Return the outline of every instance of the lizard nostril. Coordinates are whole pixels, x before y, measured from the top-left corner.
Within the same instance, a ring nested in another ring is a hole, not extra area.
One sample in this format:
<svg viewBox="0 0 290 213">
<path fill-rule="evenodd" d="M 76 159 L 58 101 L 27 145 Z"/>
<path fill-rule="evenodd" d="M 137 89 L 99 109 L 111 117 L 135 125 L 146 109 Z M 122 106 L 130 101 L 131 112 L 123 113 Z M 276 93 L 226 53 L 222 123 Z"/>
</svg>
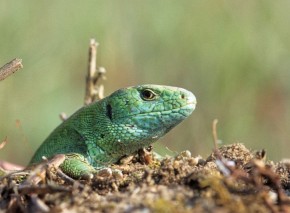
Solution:
<svg viewBox="0 0 290 213">
<path fill-rule="evenodd" d="M 181 94 L 181 99 L 184 99 L 185 97 L 185 95 L 183 94 Z"/>
</svg>

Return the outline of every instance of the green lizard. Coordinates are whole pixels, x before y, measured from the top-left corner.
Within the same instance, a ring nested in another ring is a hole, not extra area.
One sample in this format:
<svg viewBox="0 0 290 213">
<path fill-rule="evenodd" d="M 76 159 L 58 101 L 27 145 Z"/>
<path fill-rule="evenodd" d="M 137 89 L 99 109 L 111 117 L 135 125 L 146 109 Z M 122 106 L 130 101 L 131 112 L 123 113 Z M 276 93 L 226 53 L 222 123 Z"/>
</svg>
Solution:
<svg viewBox="0 0 290 213">
<path fill-rule="evenodd" d="M 91 177 L 98 169 L 117 162 L 121 157 L 131 154 L 136 151 L 151 144 L 169 131 L 192 113 L 195 108 L 196 102 L 195 96 L 190 92 L 181 88 L 156 85 L 142 85 L 118 90 L 109 96 L 99 101 L 93 103 L 80 109 L 56 128 L 42 144 L 38 149 L 31 160 L 30 165 L 38 163 L 42 160 L 42 156 L 49 158 L 57 154 L 65 154 L 65 160 L 60 167 L 63 172 L 74 178 L 84 178 Z"/>
</svg>

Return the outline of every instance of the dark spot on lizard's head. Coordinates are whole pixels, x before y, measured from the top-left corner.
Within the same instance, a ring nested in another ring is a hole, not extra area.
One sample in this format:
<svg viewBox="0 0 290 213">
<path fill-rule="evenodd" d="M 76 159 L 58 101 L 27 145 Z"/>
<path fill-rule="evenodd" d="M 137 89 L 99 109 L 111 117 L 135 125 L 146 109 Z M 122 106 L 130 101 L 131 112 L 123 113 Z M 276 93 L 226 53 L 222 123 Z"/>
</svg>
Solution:
<svg viewBox="0 0 290 213">
<path fill-rule="evenodd" d="M 103 134 L 101 134 L 100 137 L 103 138 L 106 136 Z"/>
<path fill-rule="evenodd" d="M 112 119 L 112 106 L 109 104 L 107 104 L 106 107 L 106 112 L 107 118 L 108 116 L 111 121 Z"/>
</svg>

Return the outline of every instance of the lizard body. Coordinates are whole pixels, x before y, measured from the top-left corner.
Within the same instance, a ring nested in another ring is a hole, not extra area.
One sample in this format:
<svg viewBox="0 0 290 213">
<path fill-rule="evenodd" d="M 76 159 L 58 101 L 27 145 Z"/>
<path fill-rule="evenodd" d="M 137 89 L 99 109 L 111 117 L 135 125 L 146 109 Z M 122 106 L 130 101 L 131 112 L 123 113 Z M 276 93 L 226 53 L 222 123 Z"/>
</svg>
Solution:
<svg viewBox="0 0 290 213">
<path fill-rule="evenodd" d="M 82 178 L 90 176 L 97 169 L 118 161 L 121 157 L 131 154 L 141 148 L 148 146 L 154 142 L 169 131 L 175 126 L 190 115 L 195 108 L 196 102 L 195 96 L 190 92 L 181 88 L 156 85 L 142 85 L 118 90 L 109 96 L 80 109 L 56 128 L 41 145 L 36 152 L 30 162 L 30 165 L 36 164 L 42 160 L 42 156 L 49 158 L 57 154 L 66 154 L 66 159 L 60 168 L 68 175 L 75 178 Z"/>
</svg>

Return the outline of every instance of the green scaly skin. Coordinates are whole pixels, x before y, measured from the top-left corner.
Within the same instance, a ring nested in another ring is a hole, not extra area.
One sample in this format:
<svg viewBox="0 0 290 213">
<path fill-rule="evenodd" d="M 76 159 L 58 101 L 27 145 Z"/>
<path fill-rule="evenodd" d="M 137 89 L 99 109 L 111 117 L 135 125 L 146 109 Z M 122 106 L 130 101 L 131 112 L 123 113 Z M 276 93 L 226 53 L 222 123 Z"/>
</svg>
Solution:
<svg viewBox="0 0 290 213">
<path fill-rule="evenodd" d="M 153 143 L 190 115 L 195 108 L 196 102 L 195 96 L 190 92 L 181 88 L 156 85 L 141 85 L 118 90 L 109 96 L 99 101 L 93 103 L 80 109 L 56 128 L 42 144 L 38 149 L 30 162 L 30 165 L 35 164 L 41 161 L 43 156 L 49 158 L 57 154 L 65 154 L 66 158 L 61 168 L 65 173 L 72 177 L 77 179 L 91 177 L 98 169 L 117 162 L 121 157 L 131 154 L 136 151 Z"/>
</svg>

